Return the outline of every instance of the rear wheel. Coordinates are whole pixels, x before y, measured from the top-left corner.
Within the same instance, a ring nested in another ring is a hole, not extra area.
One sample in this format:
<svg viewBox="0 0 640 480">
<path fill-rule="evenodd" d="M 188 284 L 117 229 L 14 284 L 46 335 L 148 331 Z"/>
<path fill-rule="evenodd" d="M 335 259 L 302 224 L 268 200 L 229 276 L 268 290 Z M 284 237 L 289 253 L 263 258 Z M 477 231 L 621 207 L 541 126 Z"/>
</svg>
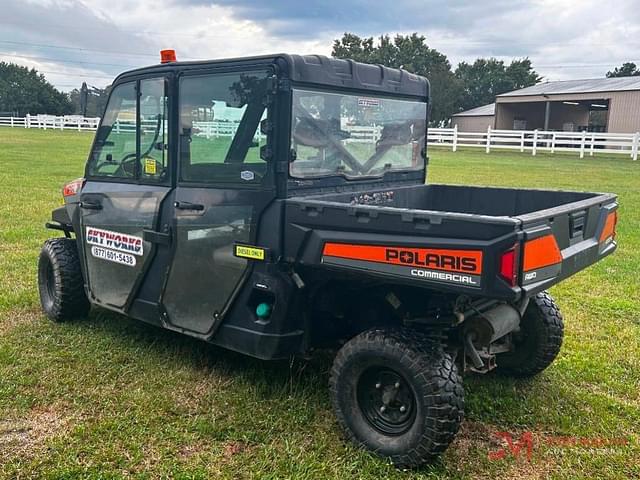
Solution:
<svg viewBox="0 0 640 480">
<path fill-rule="evenodd" d="M 545 291 L 532 297 L 521 322 L 520 331 L 513 334 L 513 351 L 497 355 L 497 371 L 516 376 L 526 377 L 536 375 L 548 367 L 556 358 L 562 346 L 564 329 L 563 318 L 559 308 L 549 293 Z"/>
<path fill-rule="evenodd" d="M 445 451 L 457 432 L 463 417 L 464 393 L 461 380 L 454 361 L 437 342 L 418 332 L 404 329 L 390 331 L 374 329 L 356 336 L 338 352 L 331 371 L 330 386 L 332 401 L 340 424 L 352 442 L 390 460 L 398 466 L 414 467 L 432 460 Z"/>
<path fill-rule="evenodd" d="M 38 282 L 40 298 L 43 311 L 53 321 L 60 322 L 71 319 L 84 317 L 88 314 L 90 306 L 84 290 L 84 283 L 80 266 L 80 262 L 75 241 L 67 238 L 47 239 L 41 251 L 38 264 Z"/>
</svg>

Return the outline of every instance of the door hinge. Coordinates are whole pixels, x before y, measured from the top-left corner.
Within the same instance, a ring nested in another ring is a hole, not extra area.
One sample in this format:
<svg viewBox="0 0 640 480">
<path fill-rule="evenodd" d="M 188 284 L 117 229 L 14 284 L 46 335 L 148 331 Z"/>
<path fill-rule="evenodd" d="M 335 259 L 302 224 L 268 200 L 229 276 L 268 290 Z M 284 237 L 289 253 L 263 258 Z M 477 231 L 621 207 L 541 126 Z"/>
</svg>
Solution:
<svg viewBox="0 0 640 480">
<path fill-rule="evenodd" d="M 163 232 L 159 232 L 154 230 L 143 230 L 143 240 L 153 243 L 155 243 L 167 246 L 171 245 L 171 233 L 170 228 L 166 227 Z"/>
</svg>

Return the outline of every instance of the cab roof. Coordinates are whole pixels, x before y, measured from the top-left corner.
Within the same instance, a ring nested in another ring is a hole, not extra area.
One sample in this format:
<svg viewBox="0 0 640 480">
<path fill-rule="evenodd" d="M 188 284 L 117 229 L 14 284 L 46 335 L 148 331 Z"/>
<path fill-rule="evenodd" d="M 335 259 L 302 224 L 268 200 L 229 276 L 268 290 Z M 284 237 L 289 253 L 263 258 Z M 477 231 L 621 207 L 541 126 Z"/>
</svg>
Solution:
<svg viewBox="0 0 640 480">
<path fill-rule="evenodd" d="M 269 55 L 213 60 L 164 63 L 124 72 L 115 79 L 114 83 L 121 82 L 132 76 L 147 74 L 206 69 L 207 67 L 275 65 L 282 76 L 297 84 L 303 84 L 373 91 L 382 93 L 418 97 L 429 100 L 429 81 L 424 77 L 413 74 L 405 70 L 318 55 L 273 54 Z"/>
</svg>

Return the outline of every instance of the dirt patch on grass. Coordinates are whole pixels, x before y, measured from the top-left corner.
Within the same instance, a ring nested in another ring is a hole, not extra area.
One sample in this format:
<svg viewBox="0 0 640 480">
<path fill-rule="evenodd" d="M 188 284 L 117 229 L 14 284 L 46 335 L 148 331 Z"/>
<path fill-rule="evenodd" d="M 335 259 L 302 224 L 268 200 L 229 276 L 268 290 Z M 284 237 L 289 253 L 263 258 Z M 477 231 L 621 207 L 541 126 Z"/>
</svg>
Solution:
<svg viewBox="0 0 640 480">
<path fill-rule="evenodd" d="M 469 421 L 464 421 L 461 426 L 460 430 L 456 436 L 454 441 L 447 452 L 455 452 L 456 461 L 470 461 L 479 454 L 486 455 L 491 451 L 501 447 L 499 440 L 496 434 L 499 430 L 498 428 L 484 423 Z"/>
<path fill-rule="evenodd" d="M 0 336 L 4 336 L 10 333 L 15 328 L 20 325 L 33 324 L 42 321 L 42 313 L 38 310 L 19 310 L 15 311 L 3 312 L 0 316 Z"/>
<path fill-rule="evenodd" d="M 23 457 L 32 457 L 45 448 L 46 444 L 51 438 L 62 435 L 69 431 L 71 421 L 71 417 L 65 414 L 63 409 L 52 406 L 38 407 L 31 410 L 27 417 L 18 417 L 0 418 L 0 450 L 4 459 L 18 456 Z"/>
</svg>

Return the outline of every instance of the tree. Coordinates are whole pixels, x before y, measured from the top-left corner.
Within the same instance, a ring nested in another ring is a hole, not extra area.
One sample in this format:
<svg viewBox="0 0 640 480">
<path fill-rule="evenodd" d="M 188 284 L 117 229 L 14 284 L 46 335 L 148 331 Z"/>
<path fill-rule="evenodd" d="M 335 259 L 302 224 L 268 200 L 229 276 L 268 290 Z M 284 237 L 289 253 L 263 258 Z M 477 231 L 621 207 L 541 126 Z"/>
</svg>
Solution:
<svg viewBox="0 0 640 480">
<path fill-rule="evenodd" d="M 503 61 L 493 58 L 485 59 L 479 58 L 472 64 L 461 62 L 454 73 L 462 86 L 463 90 L 459 105 L 460 110 L 466 110 L 494 102 L 496 95 L 534 85 L 542 79 L 533 69 L 529 59 L 514 60 L 506 67 Z"/>
<path fill-rule="evenodd" d="M 338 58 L 348 58 L 366 63 L 381 64 L 389 67 L 402 68 L 413 73 L 425 76 L 430 79 L 432 102 L 431 124 L 438 125 L 445 123 L 456 110 L 456 101 L 459 95 L 460 89 L 451 69 L 451 65 L 445 55 L 434 49 L 428 47 L 425 37 L 415 33 L 406 36 L 398 35 L 392 39 L 387 35 L 380 36 L 376 45 L 373 37 L 365 38 L 346 32 L 341 39 L 334 40 L 332 55 Z"/>
<path fill-rule="evenodd" d="M 640 71 L 637 67 L 635 63 L 631 62 L 626 62 L 619 68 L 617 67 L 612 71 L 607 72 L 606 77 L 608 78 L 619 77 L 636 76 L 640 76 Z"/>
<path fill-rule="evenodd" d="M 66 94 L 59 91 L 45 79 L 43 75 L 32 69 L 14 64 L 4 62 L 0 62 L 0 111 L 7 112 L 14 112 L 19 115 L 32 114 L 48 114 L 61 115 L 71 113 L 73 109 L 71 102 Z"/>
</svg>

